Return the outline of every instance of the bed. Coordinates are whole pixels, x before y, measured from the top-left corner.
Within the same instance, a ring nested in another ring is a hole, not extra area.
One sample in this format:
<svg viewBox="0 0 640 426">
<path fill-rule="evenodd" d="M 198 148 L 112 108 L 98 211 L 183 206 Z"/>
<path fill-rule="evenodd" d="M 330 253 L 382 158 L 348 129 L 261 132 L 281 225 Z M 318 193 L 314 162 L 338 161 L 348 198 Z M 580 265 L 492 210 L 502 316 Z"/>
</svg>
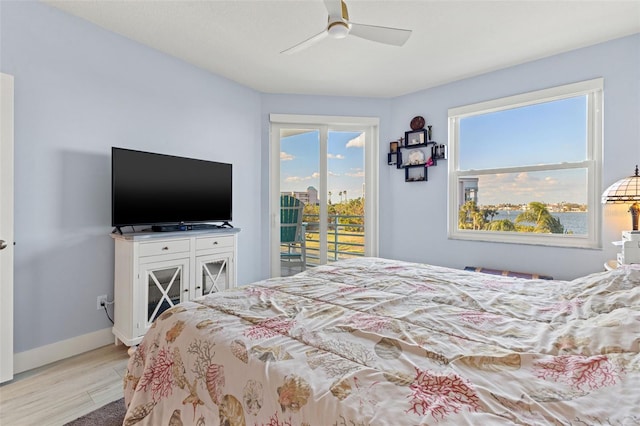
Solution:
<svg viewBox="0 0 640 426">
<path fill-rule="evenodd" d="M 359 258 L 314 268 L 292 277 L 268 280 L 183 303 L 163 312 L 130 358 L 124 381 L 126 410 L 125 425 L 304 425 L 308 426 L 353 425 L 640 425 L 640 265 L 591 275 L 571 281 L 527 280 L 377 258 Z"/>
</svg>

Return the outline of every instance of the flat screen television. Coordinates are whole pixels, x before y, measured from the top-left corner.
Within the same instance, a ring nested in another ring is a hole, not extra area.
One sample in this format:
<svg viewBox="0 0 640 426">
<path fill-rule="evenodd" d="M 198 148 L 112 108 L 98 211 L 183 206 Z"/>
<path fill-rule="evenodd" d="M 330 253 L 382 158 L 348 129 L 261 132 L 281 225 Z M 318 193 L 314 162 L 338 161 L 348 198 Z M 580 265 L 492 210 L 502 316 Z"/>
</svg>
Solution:
<svg viewBox="0 0 640 426">
<path fill-rule="evenodd" d="M 112 147 L 112 226 L 117 227 L 140 225 L 169 225 L 198 224 L 216 222 L 230 222 L 232 218 L 232 164 L 223 163 Z"/>
</svg>

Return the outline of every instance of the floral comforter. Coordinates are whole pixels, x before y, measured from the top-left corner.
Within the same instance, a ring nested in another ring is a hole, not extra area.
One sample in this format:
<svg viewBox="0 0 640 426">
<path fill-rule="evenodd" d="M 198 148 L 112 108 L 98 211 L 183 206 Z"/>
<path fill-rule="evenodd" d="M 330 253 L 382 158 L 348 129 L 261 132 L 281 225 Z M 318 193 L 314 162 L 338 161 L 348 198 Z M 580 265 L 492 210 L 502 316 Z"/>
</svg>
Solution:
<svg viewBox="0 0 640 426">
<path fill-rule="evenodd" d="M 591 275 L 571 281 L 524 280 L 376 258 L 363 258 L 315 268 L 293 277 L 267 280 L 184 303 L 162 313 L 131 358 L 124 381 L 127 410 L 124 425 L 305 425 L 314 426 L 347 425 L 640 425 L 640 269 L 626 268 Z"/>
</svg>

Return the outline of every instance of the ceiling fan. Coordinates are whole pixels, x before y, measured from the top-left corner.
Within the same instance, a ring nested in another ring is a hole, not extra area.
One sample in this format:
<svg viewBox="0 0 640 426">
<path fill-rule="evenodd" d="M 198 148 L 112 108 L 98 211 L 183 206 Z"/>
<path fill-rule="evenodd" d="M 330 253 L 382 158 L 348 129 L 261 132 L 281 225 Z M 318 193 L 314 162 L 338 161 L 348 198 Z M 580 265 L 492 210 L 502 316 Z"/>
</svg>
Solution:
<svg viewBox="0 0 640 426">
<path fill-rule="evenodd" d="M 341 39 L 351 35 L 368 40 L 390 45 L 401 46 L 406 42 L 411 34 L 411 30 L 361 24 L 355 23 L 349 20 L 348 11 L 344 0 L 324 0 L 328 13 L 328 23 L 326 29 L 304 41 L 293 46 L 281 52 L 285 54 L 293 54 L 309 47 L 327 37 L 331 37 L 337 39 Z"/>
</svg>

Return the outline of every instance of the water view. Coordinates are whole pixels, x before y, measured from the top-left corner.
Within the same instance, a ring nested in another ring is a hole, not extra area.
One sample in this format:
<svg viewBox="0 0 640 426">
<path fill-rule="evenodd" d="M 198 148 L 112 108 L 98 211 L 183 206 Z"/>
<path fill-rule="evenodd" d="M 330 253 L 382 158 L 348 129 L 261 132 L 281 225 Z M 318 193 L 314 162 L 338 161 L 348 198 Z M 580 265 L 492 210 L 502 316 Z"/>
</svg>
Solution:
<svg viewBox="0 0 640 426">
<path fill-rule="evenodd" d="M 565 233 L 571 233 L 579 235 L 587 235 L 587 212 L 551 212 L 551 215 L 559 219 L 565 229 Z M 492 218 L 495 220 L 507 219 L 513 222 L 518 215 L 523 212 L 520 210 L 498 210 L 498 214 Z"/>
</svg>

